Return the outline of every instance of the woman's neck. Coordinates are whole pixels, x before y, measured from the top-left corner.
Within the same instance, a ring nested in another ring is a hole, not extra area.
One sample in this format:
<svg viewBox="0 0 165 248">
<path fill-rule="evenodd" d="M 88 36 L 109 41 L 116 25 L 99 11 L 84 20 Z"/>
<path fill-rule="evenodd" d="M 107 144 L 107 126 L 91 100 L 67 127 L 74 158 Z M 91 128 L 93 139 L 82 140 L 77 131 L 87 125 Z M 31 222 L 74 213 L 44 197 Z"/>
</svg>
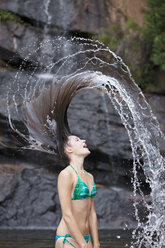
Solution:
<svg viewBox="0 0 165 248">
<path fill-rule="evenodd" d="M 79 171 L 84 171 L 84 165 L 83 167 L 84 162 L 84 158 L 79 158 L 81 157 L 75 158 L 77 157 L 73 158 L 72 158 L 70 162 L 70 163 L 73 167 Z"/>
</svg>

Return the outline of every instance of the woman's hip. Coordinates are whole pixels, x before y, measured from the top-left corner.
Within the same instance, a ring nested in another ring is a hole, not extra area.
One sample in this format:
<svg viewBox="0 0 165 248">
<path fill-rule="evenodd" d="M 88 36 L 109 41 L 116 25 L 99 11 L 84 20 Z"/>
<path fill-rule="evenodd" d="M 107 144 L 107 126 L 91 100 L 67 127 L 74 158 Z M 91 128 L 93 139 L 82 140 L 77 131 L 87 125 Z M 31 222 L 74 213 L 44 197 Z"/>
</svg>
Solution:
<svg viewBox="0 0 165 248">
<path fill-rule="evenodd" d="M 55 240 L 55 248 L 64 248 L 64 244 L 65 246 L 65 248 L 69 247 L 73 247 L 77 248 L 77 244 L 78 245 L 75 239 L 72 235 L 68 234 L 62 235 L 57 235 L 56 233 Z M 87 234 L 89 235 L 84 235 L 84 238 L 87 244 L 89 241 L 91 244 L 91 234 Z"/>
</svg>

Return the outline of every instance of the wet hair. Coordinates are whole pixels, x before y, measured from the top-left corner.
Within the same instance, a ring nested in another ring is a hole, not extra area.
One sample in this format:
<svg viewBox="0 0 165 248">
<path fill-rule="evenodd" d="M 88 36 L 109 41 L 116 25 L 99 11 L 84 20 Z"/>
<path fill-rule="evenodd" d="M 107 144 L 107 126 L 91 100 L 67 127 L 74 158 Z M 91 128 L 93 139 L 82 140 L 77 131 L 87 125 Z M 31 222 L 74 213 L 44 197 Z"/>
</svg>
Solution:
<svg viewBox="0 0 165 248">
<path fill-rule="evenodd" d="M 68 146 L 70 146 L 69 141 L 69 135 L 65 137 L 67 138 L 62 142 L 61 147 L 62 145 L 60 152 L 61 150 L 61 157 L 63 161 L 64 162 L 68 164 L 70 163 L 70 159 L 68 155 L 65 151 L 65 148 Z"/>
<path fill-rule="evenodd" d="M 81 91 L 87 89 L 91 81 L 88 77 L 88 80 L 84 80 L 84 78 L 79 76 L 74 76 L 74 77 L 62 79 L 61 81 L 56 83 L 52 83 L 49 87 L 42 90 L 38 97 L 34 97 L 30 102 L 26 102 L 25 107 L 24 105 L 26 116 L 26 126 L 28 129 L 30 140 L 35 140 L 35 144 L 40 146 L 47 152 L 52 151 L 52 149 L 55 154 L 59 154 L 63 161 L 69 162 L 69 158 L 66 153 L 65 150 L 66 145 L 68 145 L 68 136 L 73 135 L 71 132 L 68 123 L 67 114 L 67 110 L 72 99 L 76 95 Z"/>
</svg>

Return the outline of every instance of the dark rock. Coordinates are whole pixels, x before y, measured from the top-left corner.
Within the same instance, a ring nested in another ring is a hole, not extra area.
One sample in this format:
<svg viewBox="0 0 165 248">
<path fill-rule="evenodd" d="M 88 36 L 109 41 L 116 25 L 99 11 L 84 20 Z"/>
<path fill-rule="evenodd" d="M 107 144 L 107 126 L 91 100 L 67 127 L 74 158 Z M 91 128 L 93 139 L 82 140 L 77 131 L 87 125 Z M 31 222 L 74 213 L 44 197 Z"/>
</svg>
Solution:
<svg viewBox="0 0 165 248">
<path fill-rule="evenodd" d="M 4 21 L 2 20 L 1 24 L 0 47 L 1 54 L 0 58 L 7 61 L 16 53 L 16 58 L 11 62 L 20 64 L 20 60 L 30 53 L 31 50 L 37 49 L 39 45 L 46 40 L 51 39 L 60 34 L 67 34 L 86 37 L 90 37 L 99 33 L 101 28 L 106 27 L 115 23 L 118 23 L 123 29 L 129 17 L 133 17 L 141 25 L 143 22 L 143 14 L 141 10 L 145 5 L 145 1 L 135 1 L 134 5 L 136 5 L 136 13 L 130 1 L 125 1 L 124 6 L 118 1 L 109 1 L 105 0 L 101 1 L 93 1 L 85 0 L 84 2 L 80 0 L 76 1 L 69 0 L 63 1 L 34 1 L 30 0 L 24 1 L 1 0 L 0 6 L 3 11 L 9 11 L 10 13 L 15 15 L 15 19 Z M 37 55 L 34 60 L 38 60 L 40 53 L 39 49 Z M 17 15 L 20 18 L 20 22 L 16 19 Z"/>
<path fill-rule="evenodd" d="M 10 198 L 12 198 L 18 185 L 18 183 L 16 179 L 16 175 L 10 174 L 10 173 L 3 170 L 3 167 L 0 167 L 0 190 L 1 188 L 0 193 L 0 203 L 4 203 L 2 202 Z"/>
<path fill-rule="evenodd" d="M 84 32 L 91 33 L 98 33 L 99 28 L 106 26 L 107 22 L 108 10 L 106 1 L 95 1 L 92 3 L 89 1 L 85 1 L 85 3 L 81 1 L 74 1 L 68 0 L 64 2 L 62 1 L 35 1 L 29 0 L 25 2 L 19 1 L 14 2 L 9 0 L 8 2 L 2 0 L 1 8 L 5 10 L 9 10 L 20 16 L 24 16 L 30 19 L 35 20 L 34 24 L 36 27 L 38 23 L 46 23 L 63 30 Z"/>
<path fill-rule="evenodd" d="M 7 190 L 3 191 L 3 200 L 1 196 L 0 215 L 0 227 L 20 227 L 22 226 L 27 227 L 48 227 L 53 228 L 57 227 L 61 217 L 61 212 L 57 190 L 57 175 L 44 172 L 37 172 L 33 169 L 24 169 L 13 171 L 13 175 L 10 168 L 10 172 L 13 183 L 11 185 L 8 180 L 4 186 Z M 122 228 L 126 226 L 128 227 L 132 227 L 136 225 L 136 220 L 132 213 L 134 212 L 133 207 L 133 199 L 130 191 L 125 190 L 118 188 L 111 189 L 105 188 L 98 188 L 98 192 L 95 198 L 95 202 L 99 228 Z M 9 173 L 9 169 L 1 165 L 5 173 L 5 171 Z M 1 173 L 1 178 L 5 178 L 5 174 Z M 141 214 L 143 214 L 143 209 L 141 206 Z M 130 211 L 128 214 L 128 208 L 129 207 Z"/>
<path fill-rule="evenodd" d="M 120 227 L 121 228 L 132 228 L 136 226 L 136 220 L 134 214 L 133 203 L 133 199 L 131 195 L 131 192 L 121 189 L 112 189 L 98 188 L 98 193 L 95 199 L 95 205 L 98 218 L 98 223 L 99 227 L 104 229 L 108 228 L 112 228 L 115 229 Z M 141 215 L 143 215 L 144 214 L 142 208 L 141 209 Z M 129 207 L 129 212 L 128 210 Z"/>
<path fill-rule="evenodd" d="M 47 174 L 38 173 L 31 169 L 25 169 L 13 174 L 13 178 L 14 182 L 11 186 L 10 191 L 10 195 L 8 191 L 3 192 L 3 198 L 0 207 L 0 226 L 46 226 L 50 226 L 57 225 L 60 217 L 60 211 L 59 200 L 57 196 L 57 183 L 56 176 Z M 7 186 L 4 187 L 7 188 Z"/>
<path fill-rule="evenodd" d="M 27 67 L 33 66 L 34 67 L 33 63 L 38 60 L 37 57 L 41 59 L 39 45 L 47 39 L 53 39 L 54 35 L 54 33 L 51 35 L 47 34 L 45 37 L 45 35 L 39 28 L 30 26 L 31 27 L 18 23 L 14 23 L 9 21 L 7 22 L 2 22 L 1 24 L 1 28 L 0 45 L 1 53 L 0 58 L 6 61 L 10 64 L 20 67 L 19 66 L 23 60 L 24 59 L 26 58 L 27 62 Z M 35 57 L 31 55 L 30 59 L 34 62 L 30 61 L 28 63 L 28 57 L 31 53 L 31 51 L 36 51 Z M 42 61 L 39 62 L 42 63 Z"/>
<path fill-rule="evenodd" d="M 109 1 L 105 0 L 99 1 L 97 0 L 93 1 L 87 0 L 83 1 L 79 0 L 72 0 L 58 1 L 60 0 L 52 1 L 34 1 L 30 0 L 24 1 L 18 0 L 13 2 L 12 0 L 1 0 L 1 7 L 2 9 L 11 11 L 19 16 L 28 18 L 29 20 L 33 20 L 33 24 L 36 26 L 42 23 L 53 26 L 59 29 L 70 31 L 86 32 L 87 33 L 94 34 L 99 33 L 100 28 L 105 27 L 117 22 L 119 24 L 123 27 L 126 25 L 123 25 L 127 22 L 128 18 L 133 18 L 141 26 L 143 22 L 143 13 L 142 9 L 145 7 L 146 1 L 139 0 L 134 2 L 134 5 L 132 5 L 132 1 L 128 0 L 124 2 L 113 0 Z"/>
</svg>

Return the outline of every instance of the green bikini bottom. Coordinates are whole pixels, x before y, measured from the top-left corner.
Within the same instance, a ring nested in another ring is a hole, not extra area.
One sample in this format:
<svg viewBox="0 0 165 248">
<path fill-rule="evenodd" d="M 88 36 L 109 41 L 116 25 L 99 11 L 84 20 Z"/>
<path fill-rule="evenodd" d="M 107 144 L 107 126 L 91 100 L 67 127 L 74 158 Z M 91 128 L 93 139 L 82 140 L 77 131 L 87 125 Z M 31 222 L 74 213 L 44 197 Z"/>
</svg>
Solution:
<svg viewBox="0 0 165 248">
<path fill-rule="evenodd" d="M 64 236 L 56 235 L 55 240 L 55 246 L 56 248 L 56 243 L 58 239 L 58 238 L 63 237 L 64 239 L 63 240 L 63 244 L 62 248 L 64 248 L 64 245 L 65 241 L 72 245 L 72 246 L 76 248 L 71 242 L 67 240 L 67 237 L 72 237 L 74 240 L 74 237 L 69 234 L 67 234 Z M 85 235 L 84 238 L 86 241 L 86 243 L 88 243 L 91 237 L 91 234 L 87 235 Z"/>
</svg>

